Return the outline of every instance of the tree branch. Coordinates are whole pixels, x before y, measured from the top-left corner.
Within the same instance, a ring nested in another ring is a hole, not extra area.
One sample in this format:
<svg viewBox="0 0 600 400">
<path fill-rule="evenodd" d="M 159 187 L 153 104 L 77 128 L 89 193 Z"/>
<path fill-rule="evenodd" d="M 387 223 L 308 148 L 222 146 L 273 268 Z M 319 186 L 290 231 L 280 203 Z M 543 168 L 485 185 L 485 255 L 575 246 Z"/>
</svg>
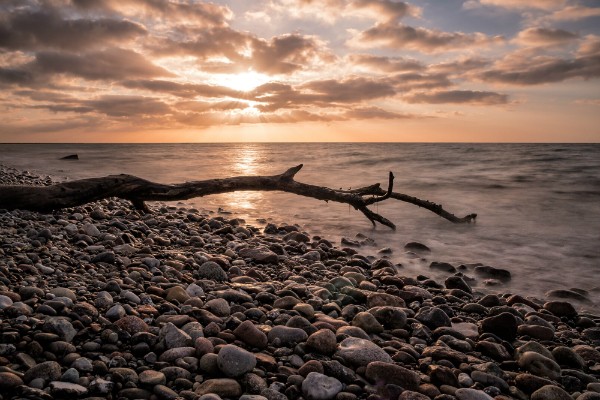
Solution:
<svg viewBox="0 0 600 400">
<path fill-rule="evenodd" d="M 395 226 L 391 221 L 369 209 L 369 205 L 391 198 L 413 204 L 427 209 L 454 223 L 463 223 L 475 221 L 476 214 L 470 214 L 463 218 L 459 218 L 443 209 L 440 205 L 393 191 L 394 176 L 390 171 L 388 188 L 385 192 L 378 184 L 352 190 L 338 190 L 294 181 L 295 176 L 304 166 L 300 164 L 287 170 L 281 174 L 269 176 L 244 176 L 188 182 L 176 184 L 160 184 L 130 175 L 124 174 L 59 183 L 49 186 L 26 186 L 0 185 L 0 209 L 23 209 L 44 212 L 76 206 L 111 197 L 117 197 L 129 200 L 135 208 L 146 211 L 145 201 L 170 201 L 183 200 L 215 194 L 239 191 L 281 191 L 326 201 L 331 201 L 348 204 L 364 214 L 375 226 L 376 222 L 395 230 Z"/>
</svg>

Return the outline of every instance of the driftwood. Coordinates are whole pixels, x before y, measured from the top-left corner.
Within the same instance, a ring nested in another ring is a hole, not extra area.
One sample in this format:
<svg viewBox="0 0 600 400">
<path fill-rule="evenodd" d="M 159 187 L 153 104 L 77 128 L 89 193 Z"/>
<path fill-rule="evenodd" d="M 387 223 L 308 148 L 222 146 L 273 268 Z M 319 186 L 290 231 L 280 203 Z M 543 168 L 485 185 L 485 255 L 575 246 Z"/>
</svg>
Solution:
<svg viewBox="0 0 600 400">
<path fill-rule="evenodd" d="M 144 201 L 173 201 L 237 191 L 282 191 L 326 201 L 332 201 L 348 204 L 364 214 L 375 226 L 376 222 L 395 230 L 395 224 L 367 207 L 390 198 L 410 203 L 429 210 L 454 223 L 467 223 L 474 222 L 477 215 L 473 213 L 461 218 L 444 210 L 441 205 L 393 191 L 394 176 L 390 171 L 388 189 L 384 190 L 377 184 L 353 190 L 340 190 L 298 182 L 293 179 L 304 165 L 300 164 L 278 175 L 268 176 L 245 176 L 189 182 L 169 185 L 152 182 L 135 176 L 124 174 L 59 183 L 49 186 L 18 186 L 0 185 L 0 209 L 21 209 L 44 212 L 76 206 L 111 197 L 123 198 L 131 201 L 134 207 L 141 210 L 149 211 Z"/>
</svg>

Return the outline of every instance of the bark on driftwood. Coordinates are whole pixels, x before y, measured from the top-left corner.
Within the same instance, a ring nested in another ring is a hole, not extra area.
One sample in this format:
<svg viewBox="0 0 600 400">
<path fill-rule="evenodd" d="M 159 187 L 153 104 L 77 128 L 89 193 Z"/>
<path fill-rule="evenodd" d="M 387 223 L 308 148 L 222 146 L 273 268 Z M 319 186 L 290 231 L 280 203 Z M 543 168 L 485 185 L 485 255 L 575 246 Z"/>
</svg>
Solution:
<svg viewBox="0 0 600 400">
<path fill-rule="evenodd" d="M 0 209 L 22 209 L 34 211 L 47 212 L 58 209 L 77 206 L 90 202 L 112 197 L 117 197 L 130 200 L 135 208 L 148 211 L 144 201 L 173 201 L 237 191 L 282 191 L 326 201 L 332 201 L 348 204 L 364 214 L 375 226 L 376 222 L 395 230 L 395 224 L 367 207 L 390 198 L 410 203 L 429 210 L 454 223 L 467 223 L 474 222 L 477 215 L 473 213 L 461 218 L 444 210 L 441 205 L 393 191 L 393 173 L 389 173 L 388 189 L 384 190 L 377 184 L 353 190 L 340 190 L 297 182 L 294 177 L 304 165 L 300 164 L 280 174 L 271 176 L 244 176 L 188 182 L 172 185 L 156 183 L 130 175 L 125 174 L 79 180 L 55 184 L 50 186 L 16 186 L 0 185 Z"/>
</svg>

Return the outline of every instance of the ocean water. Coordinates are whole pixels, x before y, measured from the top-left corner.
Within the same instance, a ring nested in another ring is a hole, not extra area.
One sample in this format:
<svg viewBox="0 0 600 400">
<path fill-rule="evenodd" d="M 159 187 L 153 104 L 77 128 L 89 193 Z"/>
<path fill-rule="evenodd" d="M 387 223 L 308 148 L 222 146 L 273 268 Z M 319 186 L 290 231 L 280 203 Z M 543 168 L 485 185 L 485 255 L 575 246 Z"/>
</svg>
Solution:
<svg viewBox="0 0 600 400">
<path fill-rule="evenodd" d="M 502 286 L 479 286 L 482 290 L 499 293 L 512 292 L 543 298 L 545 292 L 554 289 L 578 288 L 588 290 L 593 301 L 600 305 L 600 145 L 589 144 L 301 144 L 242 144 L 0 144 L 0 163 L 61 179 L 73 179 L 121 173 L 128 173 L 159 182 L 168 183 L 243 175 L 274 175 L 300 163 L 305 166 L 296 177 L 297 181 L 336 188 L 355 188 L 379 182 L 386 188 L 388 170 L 396 175 L 394 190 L 442 204 L 447 210 L 460 216 L 478 213 L 477 224 L 455 225 L 428 211 L 407 203 L 391 200 L 373 206 L 374 210 L 392 220 L 397 226 L 396 232 L 379 225 L 375 230 L 363 215 L 343 204 L 329 203 L 290 194 L 271 192 L 239 192 L 189 200 L 185 204 L 206 210 L 222 209 L 244 218 L 251 224 L 260 226 L 263 219 L 276 223 L 297 223 L 310 234 L 324 236 L 339 245 L 342 237 L 353 238 L 359 233 L 374 239 L 377 245 L 361 247 L 360 253 L 376 256 L 378 250 L 385 247 L 393 248 L 392 261 L 402 264 L 400 274 L 422 274 L 440 279 L 444 276 L 432 272 L 428 267 L 431 261 L 442 261 L 454 264 L 480 263 L 510 270 L 514 279 Z M 432 252 L 425 260 L 409 258 L 402 248 L 409 241 L 418 241 L 430 247 Z M 78 161 L 63 161 L 60 157 L 76 153 L 80 156 Z"/>
</svg>

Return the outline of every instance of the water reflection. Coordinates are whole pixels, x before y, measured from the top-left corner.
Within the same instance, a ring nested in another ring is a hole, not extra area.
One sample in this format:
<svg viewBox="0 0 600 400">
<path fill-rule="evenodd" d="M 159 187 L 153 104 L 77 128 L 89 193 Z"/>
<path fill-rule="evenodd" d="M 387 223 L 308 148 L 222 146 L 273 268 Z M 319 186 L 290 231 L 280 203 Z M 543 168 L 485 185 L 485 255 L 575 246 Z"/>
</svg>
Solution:
<svg viewBox="0 0 600 400">
<path fill-rule="evenodd" d="M 237 148 L 236 157 L 235 161 L 232 167 L 235 174 L 246 175 L 256 175 L 258 167 L 259 161 L 262 158 L 260 150 L 257 146 L 253 145 L 245 145 L 242 147 Z"/>
<path fill-rule="evenodd" d="M 262 171 L 259 170 L 261 163 L 264 158 L 264 153 L 258 145 L 248 144 L 236 148 L 235 158 L 232 165 L 233 175 L 260 175 Z M 224 207 L 236 210 L 242 210 L 253 211 L 260 209 L 261 205 L 264 200 L 264 192 L 244 191 L 242 192 L 235 192 L 228 196 Z"/>
</svg>

